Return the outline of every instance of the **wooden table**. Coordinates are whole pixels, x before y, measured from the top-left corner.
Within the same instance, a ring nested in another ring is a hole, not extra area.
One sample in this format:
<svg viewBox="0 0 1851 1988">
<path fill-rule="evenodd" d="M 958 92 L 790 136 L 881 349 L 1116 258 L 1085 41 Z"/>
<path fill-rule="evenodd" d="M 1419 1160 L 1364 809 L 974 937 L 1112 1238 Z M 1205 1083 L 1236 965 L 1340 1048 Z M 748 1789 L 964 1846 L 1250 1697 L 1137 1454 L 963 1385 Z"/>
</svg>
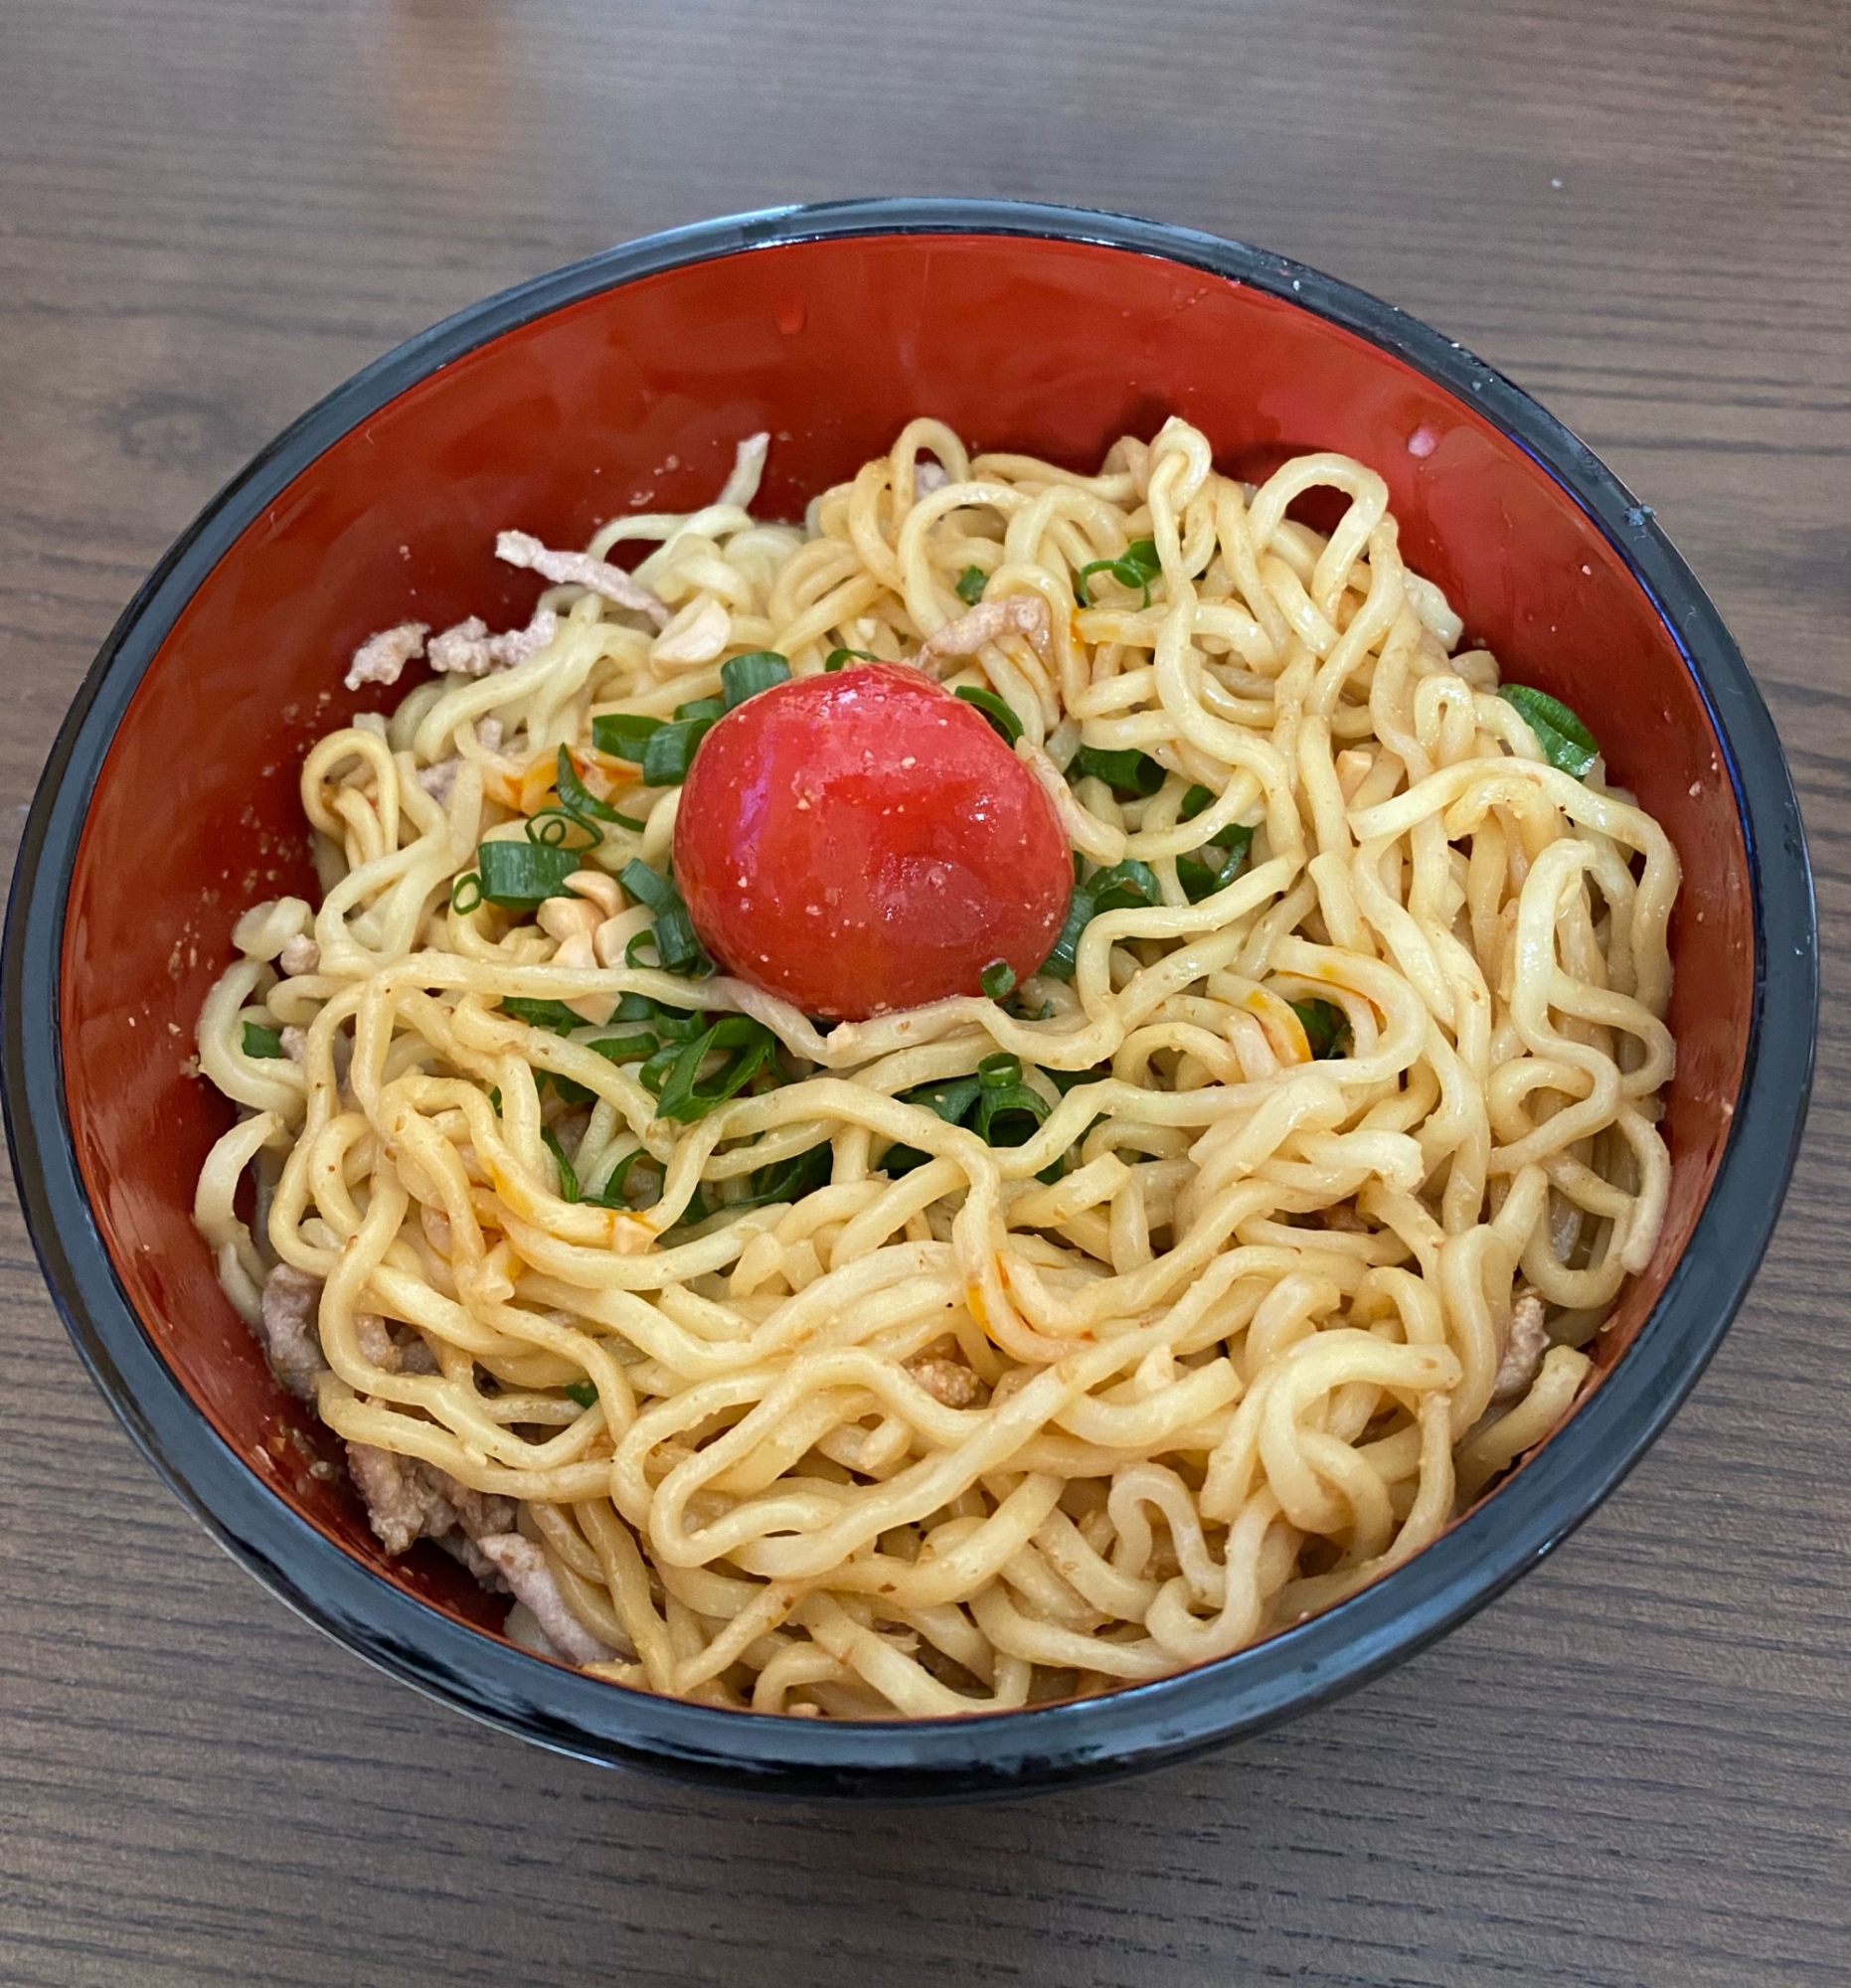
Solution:
<svg viewBox="0 0 1851 1988">
<path fill-rule="evenodd" d="M 1349 1701 L 1219 1757 L 1128 1784 L 973 1811 L 879 1812 L 757 1806 L 563 1762 L 431 1707 L 303 1628 L 214 1550 L 130 1450 L 66 1344 L 11 1200 L 0 1218 L 0 1978 L 10 1984 L 1792 1984 L 1851 1982 L 1851 1361 L 1847 1358 L 1851 681 L 1846 642 L 1849 132 L 1844 6 L 1302 0 L 1291 8 L 1177 0 L 1162 8 L 825 0 L 600 5 L 594 0 L 8 0 L 0 15 L 0 804 L 9 850 L 64 705 L 137 580 L 212 489 L 296 411 L 396 340 L 480 294 L 630 235 L 724 211 L 864 191 L 1009 193 L 1128 209 L 1252 239 L 1347 277 L 1446 329 L 1540 395 L 1652 503 L 1728 615 L 1783 730 L 1809 819 L 1825 928 L 1827 1009 L 1809 1142 L 1773 1251 L 1725 1349 L 1677 1423 L 1621 1493 L 1545 1569 L 1442 1646 Z"/>
</svg>

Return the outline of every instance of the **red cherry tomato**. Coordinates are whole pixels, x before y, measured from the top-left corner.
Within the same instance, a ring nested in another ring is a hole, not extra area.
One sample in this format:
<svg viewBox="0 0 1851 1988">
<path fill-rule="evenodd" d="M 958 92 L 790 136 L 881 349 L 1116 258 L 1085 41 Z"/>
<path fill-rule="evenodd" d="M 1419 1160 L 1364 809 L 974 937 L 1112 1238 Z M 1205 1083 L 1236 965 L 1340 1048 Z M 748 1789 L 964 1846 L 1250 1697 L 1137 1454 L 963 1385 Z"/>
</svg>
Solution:
<svg viewBox="0 0 1851 1988">
<path fill-rule="evenodd" d="M 673 842 L 676 880 L 702 940 L 728 970 L 820 1018 L 860 1019 L 956 995 L 977 995 L 982 969 L 1001 957 L 1021 979 L 1043 962 L 1064 922 L 1073 883 L 1071 851 L 1049 797 L 984 718 L 913 667 L 881 664 L 793 680 L 755 696 L 718 722 L 701 744 L 683 789 Z"/>
</svg>

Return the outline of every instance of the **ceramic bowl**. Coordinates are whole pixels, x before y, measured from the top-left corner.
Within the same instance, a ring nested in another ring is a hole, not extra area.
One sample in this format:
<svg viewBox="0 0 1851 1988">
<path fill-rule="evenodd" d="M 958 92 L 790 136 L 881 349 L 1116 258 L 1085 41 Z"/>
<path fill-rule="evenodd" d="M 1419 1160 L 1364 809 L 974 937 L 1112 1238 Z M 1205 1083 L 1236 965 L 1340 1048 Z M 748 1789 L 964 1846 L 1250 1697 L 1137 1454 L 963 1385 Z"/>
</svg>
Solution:
<svg viewBox="0 0 1851 1988">
<path fill-rule="evenodd" d="M 292 424 L 202 513 L 130 603 L 81 690 L 37 792 L 14 885 L 5 945 L 6 1114 L 29 1223 L 52 1289 L 89 1372 L 148 1458 L 235 1558 L 336 1640 L 426 1693 L 530 1740 L 589 1758 L 808 1795 L 963 1796 L 1148 1765 L 1277 1722 L 1401 1660 L 1495 1595 L 1598 1506 L 1662 1427 L 1726 1331 L 1772 1230 L 1804 1112 L 1816 1001 L 1815 932 L 1799 817 L 1773 729 L 1731 637 L 1644 505 L 1536 403 L 1444 337 L 1369 296 L 1263 250 L 1149 222 L 1017 204 L 905 199 L 786 210 L 684 229 L 608 251 L 475 305 L 394 351 Z M 536 584 L 491 556 L 499 527 L 575 546 L 614 512 L 708 502 L 745 433 L 774 434 L 760 508 L 792 517 L 924 412 L 985 448 L 1026 450 L 1090 468 L 1119 432 L 1151 433 L 1173 412 L 1206 430 L 1222 468 L 1254 479 L 1302 450 L 1345 450 L 1386 476 L 1407 562 L 1435 580 L 1510 675 L 1555 692 L 1594 723 L 1612 771 L 1670 831 L 1686 873 L 1672 933 L 1678 1063 L 1664 1121 L 1674 1172 L 1661 1243 L 1598 1344 L 1599 1377 L 1561 1427 L 1489 1496 L 1408 1564 L 1333 1610 L 1212 1665 L 1095 1700 L 962 1720 L 848 1725 L 728 1713 L 603 1685 L 504 1641 L 497 1603 L 431 1547 L 389 1561 L 372 1537 L 327 1431 L 276 1387 L 189 1220 L 197 1168 L 232 1107 L 186 1069 L 201 998 L 226 964 L 237 911 L 279 891 L 312 896 L 296 769 L 317 735 L 400 694 L 343 690 L 343 662 L 360 639 L 402 618 L 520 625 Z"/>
</svg>

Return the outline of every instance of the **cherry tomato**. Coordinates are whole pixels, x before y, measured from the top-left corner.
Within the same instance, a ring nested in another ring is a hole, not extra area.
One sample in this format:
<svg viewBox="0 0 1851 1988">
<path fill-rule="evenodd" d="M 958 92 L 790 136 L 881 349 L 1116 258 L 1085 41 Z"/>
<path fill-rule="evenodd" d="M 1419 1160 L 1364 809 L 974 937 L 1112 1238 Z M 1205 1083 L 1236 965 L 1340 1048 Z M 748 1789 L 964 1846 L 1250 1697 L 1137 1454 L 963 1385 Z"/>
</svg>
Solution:
<svg viewBox="0 0 1851 1988">
<path fill-rule="evenodd" d="M 676 880 L 702 940 L 726 969 L 823 1019 L 860 1019 L 956 995 L 977 995 L 983 968 L 1001 957 L 1021 979 L 1043 962 L 1064 922 L 1073 883 L 1071 851 L 1052 804 L 1035 778 L 979 713 L 913 667 L 880 663 L 792 680 L 753 697 L 718 722 L 700 745 L 682 794 L 673 843 Z"/>
</svg>

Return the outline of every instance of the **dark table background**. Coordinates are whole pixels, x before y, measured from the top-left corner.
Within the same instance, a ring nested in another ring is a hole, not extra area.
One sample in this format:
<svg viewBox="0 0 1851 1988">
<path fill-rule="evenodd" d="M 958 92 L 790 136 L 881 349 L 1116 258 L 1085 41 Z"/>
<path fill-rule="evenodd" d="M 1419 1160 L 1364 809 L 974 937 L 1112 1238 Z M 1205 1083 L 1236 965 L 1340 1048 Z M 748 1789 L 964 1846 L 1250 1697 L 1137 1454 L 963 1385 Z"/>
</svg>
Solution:
<svg viewBox="0 0 1851 1988">
<path fill-rule="evenodd" d="M 1851 1329 L 1847 1325 L 1849 659 L 1851 19 L 1844 4 L 1320 0 L 1271 5 L 661 0 L 0 0 L 0 819 L 8 862 L 44 751 L 91 654 L 144 572 L 217 484 L 302 407 L 394 342 L 481 294 L 631 235 L 731 210 L 864 192 L 1010 194 L 1127 209 L 1250 239 L 1360 283 L 1443 328 L 1537 393 L 1651 502 L 1729 617 L 1781 727 L 1808 818 L 1824 922 L 1827 1004 L 1810 1133 L 1784 1221 L 1750 1303 L 1689 1407 L 1618 1497 L 1533 1578 L 1440 1646 L 1352 1699 L 1223 1755 L 1127 1784 L 974 1810 L 857 1812 L 752 1804 L 559 1761 L 422 1702 L 299 1625 L 212 1547 L 137 1458 L 82 1375 L 43 1289 L 12 1197 L 0 1209 L 0 1980 L 12 1984 L 1802 1984 L 1851 1982 Z"/>
</svg>

